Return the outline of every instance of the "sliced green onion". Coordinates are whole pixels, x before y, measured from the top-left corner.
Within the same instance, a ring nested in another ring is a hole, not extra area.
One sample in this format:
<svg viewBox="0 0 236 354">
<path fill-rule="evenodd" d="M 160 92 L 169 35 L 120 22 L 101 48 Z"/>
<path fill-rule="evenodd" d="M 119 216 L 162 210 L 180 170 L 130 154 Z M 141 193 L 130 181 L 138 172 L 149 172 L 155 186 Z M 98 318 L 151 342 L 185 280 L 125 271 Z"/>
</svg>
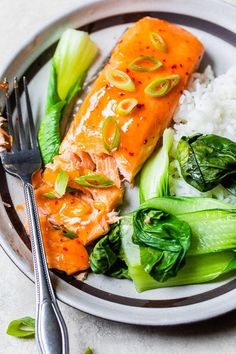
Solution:
<svg viewBox="0 0 236 354">
<path fill-rule="evenodd" d="M 150 35 L 151 41 L 154 46 L 154 47 L 163 52 L 167 52 L 167 46 L 163 38 L 162 37 L 162 36 L 155 32 L 151 32 Z"/>
<path fill-rule="evenodd" d="M 138 100 L 137 100 L 133 98 L 128 98 L 126 99 L 122 99 L 124 100 L 120 101 L 116 109 L 118 114 L 126 115 L 130 113 L 135 107 L 138 103 Z"/>
<path fill-rule="evenodd" d="M 106 76 L 107 80 L 114 86 L 120 89 L 131 92 L 135 91 L 135 85 L 131 78 L 130 79 L 129 75 L 122 71 L 117 69 L 111 69 L 107 71 Z"/>
<path fill-rule="evenodd" d="M 78 238 L 78 235 L 72 231 L 68 230 L 63 230 L 63 235 L 68 238 L 70 239 L 74 239 Z"/>
<path fill-rule="evenodd" d="M 154 97 L 161 97 L 166 95 L 178 84 L 180 80 L 180 76 L 178 74 L 174 74 L 172 75 L 166 76 L 155 79 L 148 85 L 146 87 L 144 91 L 147 95 Z"/>
<path fill-rule="evenodd" d="M 21 338 L 24 337 L 24 338 L 29 337 L 31 338 L 34 337 L 35 333 L 35 321 L 33 318 L 29 317 L 22 317 L 24 318 L 17 319 L 10 322 L 7 329 L 7 334 L 12 336 Z"/>
<path fill-rule="evenodd" d="M 109 153 L 113 151 L 118 149 L 120 144 L 120 131 L 117 122 L 110 116 L 105 119 L 105 120 L 102 127 L 102 138 L 104 147 Z M 114 133 L 109 138 L 107 137 L 110 125 L 113 125 L 114 129 Z"/>
<path fill-rule="evenodd" d="M 69 177 L 66 171 L 62 170 L 61 170 L 57 176 L 55 183 L 55 184 L 54 188 L 56 193 L 61 197 L 65 194 L 69 178 Z"/>
<path fill-rule="evenodd" d="M 81 176 L 75 179 L 75 182 L 81 185 L 86 187 L 101 188 L 108 188 L 114 185 L 113 181 L 112 181 L 104 176 L 102 175 L 94 174 L 90 174 L 92 175 Z"/>
<path fill-rule="evenodd" d="M 135 59 L 129 64 L 130 69 L 137 71 L 144 72 L 151 72 L 159 68 L 163 65 L 162 61 L 153 57 L 154 56 L 148 56 L 143 55 L 139 56 Z M 149 66 L 145 66 L 145 62 L 150 63 L 150 62 L 155 64 L 154 65 L 147 67 Z"/>
<path fill-rule="evenodd" d="M 42 196 L 48 199 L 56 199 L 57 198 L 54 192 L 47 192 L 49 193 L 44 193 Z"/>
<path fill-rule="evenodd" d="M 84 354 L 93 354 L 94 353 L 92 349 L 89 347 L 88 347 L 85 352 Z"/>
<path fill-rule="evenodd" d="M 156 97 L 160 97 L 164 96 L 168 93 L 170 88 L 170 84 L 169 80 L 158 79 L 154 79 L 145 89 L 144 92 L 150 96 Z"/>
</svg>

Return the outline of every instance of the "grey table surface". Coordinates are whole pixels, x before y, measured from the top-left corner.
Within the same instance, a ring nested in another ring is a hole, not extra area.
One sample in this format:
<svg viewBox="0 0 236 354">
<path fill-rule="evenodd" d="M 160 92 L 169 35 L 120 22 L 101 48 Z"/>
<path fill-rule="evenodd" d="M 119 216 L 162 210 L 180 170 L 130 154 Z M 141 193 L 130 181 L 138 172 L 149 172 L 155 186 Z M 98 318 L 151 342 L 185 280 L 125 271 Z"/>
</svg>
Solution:
<svg viewBox="0 0 236 354">
<path fill-rule="evenodd" d="M 178 354 L 182 353 L 203 354 L 213 353 L 218 354 L 235 354 L 236 340 L 236 311 L 216 319 L 192 325 L 173 327 L 149 327 L 129 325 L 107 321 L 81 312 L 60 303 L 60 305 L 68 327 L 70 339 L 71 354 L 82 354 L 87 346 L 93 347 L 95 354 L 164 354 L 174 353 Z M 0 248 L 0 354 L 36 354 L 37 350 L 34 339 L 27 340 L 17 339 L 6 335 L 6 327 L 11 320 L 28 315 L 34 317 L 35 305 L 35 297 L 34 284 L 22 274 L 8 258 Z M 38 30 L 51 19 L 76 6 L 80 0 L 0 0 L 0 67 L 15 48 L 19 47 L 21 42 Z M 231 0 L 232 4 L 236 0 Z"/>
</svg>

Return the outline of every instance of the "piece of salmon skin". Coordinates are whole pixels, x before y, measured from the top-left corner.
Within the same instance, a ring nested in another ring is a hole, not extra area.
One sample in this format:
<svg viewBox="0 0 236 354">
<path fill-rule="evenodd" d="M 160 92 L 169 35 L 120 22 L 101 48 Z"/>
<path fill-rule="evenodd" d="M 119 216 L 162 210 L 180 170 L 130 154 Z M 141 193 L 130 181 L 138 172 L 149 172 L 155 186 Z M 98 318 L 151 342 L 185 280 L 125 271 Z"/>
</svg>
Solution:
<svg viewBox="0 0 236 354">
<path fill-rule="evenodd" d="M 108 63 L 97 78 L 79 110 L 61 146 L 61 153 L 68 151 L 78 152 L 83 151 L 95 154 L 107 153 L 102 136 L 102 126 L 107 117 L 112 116 L 118 124 L 121 136 L 120 145 L 116 151 L 111 152 L 122 175 L 131 182 L 145 161 L 150 155 L 154 149 L 165 128 L 169 126 L 180 96 L 186 86 L 191 74 L 198 66 L 203 54 L 204 48 L 200 41 L 192 34 L 177 25 L 156 18 L 145 17 L 130 27 L 122 37 L 114 50 Z M 152 97 L 144 93 L 145 88 L 153 79 L 174 74 L 180 75 L 180 83 L 166 95 L 160 98 Z M 117 69 L 129 75 L 135 85 L 135 91 L 129 92 L 116 87 L 107 79 L 110 69 Z M 162 67 L 150 72 L 144 72 L 131 69 L 130 64 L 139 56 L 148 56 L 162 61 Z M 125 98 L 135 98 L 139 103 L 128 115 L 122 115 L 117 112 L 117 105 Z M 160 34 L 166 45 L 168 50 L 164 52 L 154 46 L 152 39 L 152 33 Z"/>
<path fill-rule="evenodd" d="M 110 225 L 119 219 L 115 210 L 118 205 L 122 203 L 123 193 L 122 179 L 131 182 L 146 160 L 152 153 L 165 128 L 169 126 L 180 96 L 187 85 L 189 77 L 199 64 L 204 50 L 203 46 L 195 36 L 177 25 L 158 19 L 146 17 L 131 26 L 122 37 L 113 52 L 109 61 L 97 78 L 76 115 L 67 134 L 62 142 L 59 156 L 54 157 L 53 162 L 47 165 L 44 171 L 37 172 L 34 177 L 34 183 L 41 221 L 42 230 L 49 266 L 62 270 L 69 274 L 84 270 L 89 267 L 89 258 L 85 247 L 109 231 Z M 167 94 L 162 97 L 153 97 L 145 93 L 145 89 L 153 80 L 178 73 L 180 79 L 179 83 Z M 104 123 L 111 116 L 121 137 L 116 146 L 109 150 L 104 142 Z M 108 188 L 87 187 L 76 182 L 75 178 L 94 174 L 99 175 L 112 181 L 113 185 Z M 121 71 L 133 81 L 134 85 L 133 91 L 128 91 L 114 86 L 109 78 L 110 69 Z M 65 171 L 69 178 L 67 191 L 61 198 L 47 199 L 44 194 L 54 193 L 55 182 L 61 170 Z M 163 65 L 154 71 L 141 71 L 133 70 L 131 63 L 140 56 L 144 56 L 143 65 L 149 63 L 145 58 L 151 59 L 151 65 L 159 59 Z M 137 100 L 137 105 L 127 114 L 120 114 L 117 105 L 126 98 Z M 155 39 L 160 35 L 166 46 L 165 51 L 161 50 L 153 40 L 153 34 Z M 66 240 L 67 231 L 76 237 Z"/>
</svg>

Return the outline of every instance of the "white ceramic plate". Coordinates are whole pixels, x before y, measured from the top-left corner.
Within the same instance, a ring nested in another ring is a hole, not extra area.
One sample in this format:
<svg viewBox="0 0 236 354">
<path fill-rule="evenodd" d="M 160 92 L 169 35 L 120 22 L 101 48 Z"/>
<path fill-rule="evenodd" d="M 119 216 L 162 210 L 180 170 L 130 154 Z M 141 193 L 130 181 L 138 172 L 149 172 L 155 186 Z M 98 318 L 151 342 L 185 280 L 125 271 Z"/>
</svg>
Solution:
<svg viewBox="0 0 236 354">
<path fill-rule="evenodd" d="M 67 14 L 46 27 L 37 36 L 33 38 L 11 58 L 2 72 L 2 76 L 6 76 L 10 79 L 15 75 L 21 77 L 24 73 L 30 82 L 29 88 L 32 99 L 33 113 L 38 122 L 43 113 L 43 109 L 47 85 L 49 66 L 48 62 L 55 48 L 55 43 L 64 29 L 68 27 L 81 28 L 90 32 L 100 49 L 101 55 L 90 73 L 91 74 L 114 45 L 117 39 L 126 27 L 131 23 L 146 15 L 166 19 L 182 25 L 200 38 L 206 48 L 206 53 L 201 65 L 201 70 L 208 64 L 212 65 L 217 75 L 227 70 L 231 65 L 235 64 L 236 52 L 235 46 L 236 42 L 236 8 L 228 4 L 213 0 L 202 2 L 195 0 L 145 0 L 126 1 L 126 0 L 95 1 L 90 5 L 82 4 L 72 12 Z M 209 318 L 230 311 L 236 307 L 236 280 L 230 279 L 224 282 L 190 286 L 186 286 L 149 291 L 138 294 L 129 280 L 119 280 L 92 274 L 84 284 L 73 277 L 60 276 L 53 274 L 58 299 L 74 307 L 84 311 L 104 318 L 122 322 L 151 325 L 167 325 L 193 322 Z M 3 248 L 12 260 L 29 278 L 33 279 L 31 255 L 29 248 L 29 241 L 23 226 L 25 215 L 17 210 L 16 205 L 23 202 L 23 194 L 20 184 L 15 178 L 7 176 L 7 180 L 2 170 L 0 170 L 0 192 L 2 201 L 0 205 L 0 218 L 1 222 L 0 231 L 0 240 Z M 130 203 L 128 208 L 134 208 L 136 204 L 135 191 L 127 197 Z M 9 209 L 5 203 L 12 205 Z"/>
</svg>

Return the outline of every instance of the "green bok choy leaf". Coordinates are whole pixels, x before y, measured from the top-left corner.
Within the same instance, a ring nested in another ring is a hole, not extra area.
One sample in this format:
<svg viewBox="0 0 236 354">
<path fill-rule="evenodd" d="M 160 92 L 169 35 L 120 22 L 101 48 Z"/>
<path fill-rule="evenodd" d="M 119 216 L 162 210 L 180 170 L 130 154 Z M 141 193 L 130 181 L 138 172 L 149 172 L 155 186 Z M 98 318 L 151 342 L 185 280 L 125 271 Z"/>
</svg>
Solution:
<svg viewBox="0 0 236 354">
<path fill-rule="evenodd" d="M 60 130 L 60 123 L 63 111 L 68 107 L 72 100 L 78 93 L 81 90 L 84 78 L 88 69 L 96 57 L 98 49 L 94 43 L 86 32 L 79 31 L 72 29 L 67 29 L 62 35 L 58 44 L 54 55 L 52 59 L 50 76 L 49 80 L 47 100 L 44 118 L 41 123 L 38 137 L 40 149 L 44 164 L 51 162 L 54 156 L 58 154 L 61 141 Z"/>
<path fill-rule="evenodd" d="M 134 212 L 133 221 L 134 232 L 132 241 L 140 246 L 141 263 L 144 265 L 145 271 L 158 281 L 164 282 L 169 278 L 175 276 L 179 270 L 184 266 L 186 254 L 190 246 L 191 236 L 191 231 L 188 224 L 178 218 L 159 209 L 142 208 L 135 213 Z"/>
<path fill-rule="evenodd" d="M 230 192 L 234 194 L 236 193 L 235 183 L 235 179 L 231 179 L 233 174 L 235 178 L 236 167 L 236 143 L 226 138 L 212 134 L 205 135 L 201 134 L 197 134 L 190 137 L 182 137 L 179 142 L 177 149 L 177 156 L 180 166 L 182 175 L 186 182 L 195 188 L 202 192 L 208 191 L 220 184 L 225 185 Z"/>
<path fill-rule="evenodd" d="M 90 264 L 91 268 L 94 273 L 99 273 L 108 275 L 117 278 L 129 278 L 128 274 L 128 270 L 126 265 L 122 258 L 121 247 L 120 233 L 120 229 L 119 224 L 115 224 L 112 228 L 108 234 L 98 241 L 90 255 Z"/>
</svg>

